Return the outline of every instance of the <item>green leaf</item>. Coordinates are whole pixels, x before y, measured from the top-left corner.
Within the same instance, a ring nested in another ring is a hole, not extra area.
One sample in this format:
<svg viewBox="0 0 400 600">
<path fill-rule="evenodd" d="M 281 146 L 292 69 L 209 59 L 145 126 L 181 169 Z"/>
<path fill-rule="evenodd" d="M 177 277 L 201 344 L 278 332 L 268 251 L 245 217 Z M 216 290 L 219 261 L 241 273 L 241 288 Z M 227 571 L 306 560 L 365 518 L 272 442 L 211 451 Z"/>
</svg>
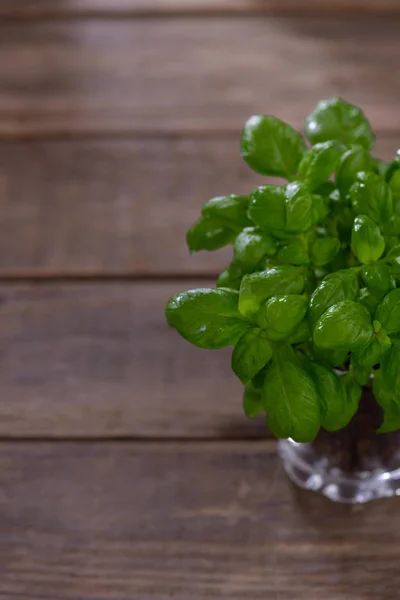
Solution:
<svg viewBox="0 0 400 600">
<path fill-rule="evenodd" d="M 190 251 L 194 252 L 202 250 L 216 250 L 230 243 L 235 239 L 236 233 L 225 226 L 215 222 L 212 218 L 202 217 L 187 231 L 186 240 Z"/>
<path fill-rule="evenodd" d="M 341 271 L 349 267 L 349 258 L 347 249 L 341 248 L 338 253 L 335 257 L 331 262 L 324 266 L 324 269 L 327 269 L 330 275 L 334 272 Z"/>
<path fill-rule="evenodd" d="M 306 319 L 305 317 L 296 330 L 287 338 L 286 342 L 293 345 L 302 343 L 306 342 L 311 339 L 312 335 L 307 317 Z"/>
<path fill-rule="evenodd" d="M 262 303 L 271 297 L 285 293 L 290 294 L 301 294 L 303 291 L 305 280 L 303 269 L 287 265 L 282 265 L 244 276 L 241 283 L 239 301 L 239 309 L 242 314 L 246 316 L 250 316 L 257 313 Z"/>
<path fill-rule="evenodd" d="M 374 394 L 379 403 L 384 407 L 385 404 L 391 400 L 393 400 L 400 405 L 400 347 L 393 345 L 383 356 L 380 364 L 380 368 L 376 373 L 374 378 L 373 387 Z"/>
<path fill-rule="evenodd" d="M 357 301 L 363 305 L 367 309 L 371 316 L 374 316 L 377 308 L 381 300 L 380 296 L 377 296 L 367 288 L 360 288 L 359 298 L 358 296 Z"/>
<path fill-rule="evenodd" d="M 317 348 L 313 343 L 312 353 L 315 358 L 318 362 L 323 364 L 331 368 L 340 367 L 344 365 L 347 361 L 349 352 L 346 350 L 337 350 L 325 349 Z"/>
<path fill-rule="evenodd" d="M 255 376 L 252 380 L 252 384 L 256 389 L 261 390 L 263 387 L 267 370 L 268 370 L 269 364 L 267 363 Z"/>
<path fill-rule="evenodd" d="M 296 265 L 300 266 L 304 265 L 308 265 L 310 262 L 310 257 L 307 250 L 307 245 L 301 240 L 295 240 L 280 249 L 277 255 L 277 259 L 282 263 Z"/>
<path fill-rule="evenodd" d="M 226 288 L 234 290 L 239 290 L 244 273 L 240 267 L 234 263 L 233 263 L 220 274 L 217 280 L 217 288 Z"/>
<path fill-rule="evenodd" d="M 392 176 L 389 183 L 390 189 L 392 193 L 393 199 L 395 203 L 396 208 L 395 210 L 396 214 L 400 214 L 400 170 L 397 170 Z"/>
<path fill-rule="evenodd" d="M 236 291 L 225 289 L 205 289 L 202 288 L 179 293 L 170 299 L 166 308 L 166 315 L 169 325 L 175 328 L 186 340 L 199 347 L 213 349 L 221 348 L 225 346 L 234 345 L 250 326 L 249 322 L 244 320 L 238 309 L 238 295 Z"/>
<path fill-rule="evenodd" d="M 285 190 L 283 186 L 267 185 L 263 185 L 254 190 L 250 195 L 250 199 L 248 215 L 251 220 L 262 229 L 268 232 L 283 231 L 286 225 Z"/>
<path fill-rule="evenodd" d="M 321 201 L 323 207 L 323 200 L 312 194 L 305 185 L 298 182 L 294 182 L 287 185 L 285 194 L 286 216 L 286 224 L 285 231 L 289 233 L 302 233 L 307 231 L 319 220 L 321 208 Z"/>
<path fill-rule="evenodd" d="M 384 231 L 386 236 L 388 236 L 392 237 L 400 235 L 400 216 L 396 214 L 393 214 L 384 226 Z"/>
<path fill-rule="evenodd" d="M 367 289 L 379 299 L 382 299 L 387 292 L 396 287 L 395 281 L 392 275 L 390 267 L 385 264 L 373 264 L 371 265 L 365 265 L 362 270 L 362 278 Z"/>
<path fill-rule="evenodd" d="M 359 286 L 356 272 L 352 270 L 343 270 L 327 275 L 315 290 L 311 297 L 309 305 L 309 317 L 312 327 L 324 312 L 333 305 L 346 300 L 355 300 L 359 291 Z"/>
<path fill-rule="evenodd" d="M 305 144 L 300 134 L 287 124 L 272 116 L 254 115 L 245 123 L 241 138 L 241 153 L 243 158 L 252 169 L 261 174 L 281 177 L 290 179 L 296 175 L 298 165 L 305 150 Z"/>
<path fill-rule="evenodd" d="M 329 214 L 330 210 L 329 204 L 330 200 L 320 195 L 313 194 L 312 199 L 313 201 L 312 206 L 313 220 L 313 224 L 322 223 L 320 222 L 324 221 Z"/>
<path fill-rule="evenodd" d="M 393 275 L 399 275 L 400 273 L 400 245 L 397 245 L 390 249 L 385 258 L 384 257 L 385 262 L 390 263 L 391 270 Z"/>
<path fill-rule="evenodd" d="M 397 403 L 393 402 L 391 404 L 385 407 L 384 411 L 383 420 L 381 425 L 377 432 L 381 434 L 394 432 L 400 430 L 400 407 Z"/>
<path fill-rule="evenodd" d="M 400 287 L 389 292 L 383 299 L 377 308 L 375 316 L 375 319 L 379 321 L 384 329 L 389 335 L 391 334 L 400 332 Z"/>
<path fill-rule="evenodd" d="M 272 356 L 272 349 L 265 332 L 258 328 L 253 328 L 249 330 L 240 338 L 235 347 L 232 356 L 232 368 L 234 372 L 243 383 L 247 383 L 256 376 L 260 369 L 268 363 Z"/>
<path fill-rule="evenodd" d="M 336 175 L 336 183 L 342 197 L 345 199 L 351 188 L 355 183 L 357 181 L 358 173 L 369 171 L 371 167 L 371 157 L 365 149 L 359 146 L 355 146 L 348 151 L 342 156 Z M 379 177 L 373 173 L 371 173 L 372 176 Z"/>
<path fill-rule="evenodd" d="M 291 438 L 297 442 L 309 442 L 315 439 L 320 427 L 321 417 L 321 410 L 319 398 L 313 381 L 290 346 L 278 345 L 275 350 L 273 360 L 267 372 L 262 393 L 264 406 L 268 417 L 268 424 L 273 434 L 279 438 Z"/>
<path fill-rule="evenodd" d="M 354 301 L 347 300 L 333 305 L 321 315 L 314 329 L 313 338 L 315 345 L 320 348 L 324 349 L 356 351 L 369 344 L 374 334 L 370 315 L 364 306 Z"/>
<path fill-rule="evenodd" d="M 349 372 L 341 376 L 341 382 L 346 392 L 347 400 L 347 405 L 346 409 L 347 415 L 351 415 L 351 417 L 357 412 L 362 395 L 363 390 L 360 384 L 356 380 L 351 372 Z"/>
<path fill-rule="evenodd" d="M 380 368 L 375 374 L 373 385 L 373 392 L 376 399 L 380 405 L 384 410 L 384 419 L 378 433 L 387 433 L 396 430 L 400 428 L 400 350 L 397 346 L 392 346 L 389 351 L 384 354 L 380 364 Z"/>
<path fill-rule="evenodd" d="M 334 182 L 329 181 L 322 186 L 316 190 L 318 194 L 328 197 L 331 203 L 337 204 L 341 204 L 341 199 L 340 192 Z"/>
<path fill-rule="evenodd" d="M 387 168 L 384 174 L 386 182 L 390 182 L 395 174 L 400 171 L 400 150 L 397 150 L 395 159 L 392 160 L 387 167 Z"/>
<path fill-rule="evenodd" d="M 326 141 L 328 142 L 318 143 L 305 153 L 300 163 L 298 171 L 299 177 L 312 191 L 316 191 L 321 186 L 326 183 L 331 175 L 336 169 L 339 163 L 341 156 L 345 149 L 342 145 L 335 141 Z"/>
<path fill-rule="evenodd" d="M 211 218 L 215 221 L 238 232 L 244 227 L 250 226 L 252 224 L 248 218 L 247 213 L 249 202 L 249 198 L 245 196 L 229 195 L 210 199 L 202 208 L 202 214 L 204 217 Z"/>
<path fill-rule="evenodd" d="M 375 157 L 371 157 L 372 163 L 372 170 L 376 173 L 382 177 L 385 177 L 386 172 L 388 167 L 387 163 L 379 158 Z"/>
<path fill-rule="evenodd" d="M 338 239 L 333 237 L 327 236 L 328 237 L 317 238 L 314 243 L 311 250 L 311 254 L 312 260 L 315 266 L 321 266 L 325 265 L 333 260 L 338 253 L 340 249 L 340 243 Z"/>
<path fill-rule="evenodd" d="M 372 369 L 375 365 L 379 364 L 383 355 L 391 348 L 391 341 L 387 334 L 382 330 L 374 336 L 370 344 L 362 349 L 352 354 L 351 363 L 354 374 L 358 382 L 362 385 L 366 385 L 369 381 Z"/>
<path fill-rule="evenodd" d="M 370 125 L 362 110 L 338 97 L 319 101 L 314 111 L 305 119 L 305 131 L 309 140 L 314 144 L 331 140 L 336 140 L 348 145 L 358 144 L 369 150 L 374 144 L 375 138 Z"/>
<path fill-rule="evenodd" d="M 244 229 L 237 237 L 234 244 L 234 261 L 242 268 L 244 272 L 252 271 L 264 256 L 271 256 L 276 254 L 276 242 L 273 237 L 264 232 L 249 227 Z"/>
<path fill-rule="evenodd" d="M 242 228 L 252 224 L 247 215 L 249 201 L 248 197 L 242 196 L 231 195 L 229 196 L 217 197 L 210 200 L 203 206 L 201 218 L 188 230 L 186 238 L 188 246 L 191 252 L 202 250 L 216 250 L 234 241 L 237 234 Z"/>
<path fill-rule="evenodd" d="M 318 394 L 321 407 L 321 426 L 328 431 L 336 431 L 346 426 L 357 411 L 358 407 L 358 402 L 354 402 L 354 398 L 348 396 L 346 388 L 343 384 L 342 379 L 335 374 L 333 370 L 325 366 L 310 360 L 304 356 L 303 363 L 313 380 Z"/>
<path fill-rule="evenodd" d="M 262 393 L 261 389 L 257 389 L 251 382 L 245 388 L 244 392 L 243 401 L 243 407 L 245 414 L 248 418 L 253 418 L 257 416 L 264 411 L 262 399 Z"/>
<path fill-rule="evenodd" d="M 308 302 L 304 296 L 298 295 L 281 295 L 270 298 L 266 303 L 262 305 L 257 315 L 257 321 L 260 327 L 265 329 L 269 339 L 276 341 L 283 340 L 287 338 L 297 330 L 306 315 Z"/>
<path fill-rule="evenodd" d="M 336 205 L 332 210 L 329 221 L 329 232 L 336 236 L 338 236 L 340 241 L 344 246 L 350 245 L 351 240 L 352 226 L 354 218 L 354 215 L 350 207 Z"/>
<path fill-rule="evenodd" d="M 393 201 L 391 189 L 381 176 L 371 172 L 359 174 L 360 180 L 354 182 L 349 191 L 351 205 L 355 215 L 365 214 L 378 224 L 383 224 L 388 222 L 393 214 Z"/>
<path fill-rule="evenodd" d="M 385 249 L 385 242 L 380 230 L 379 226 L 374 223 L 367 215 L 359 215 L 354 219 L 351 241 L 351 247 L 355 255 L 361 263 L 367 264 L 377 261 L 382 255 Z"/>
<path fill-rule="evenodd" d="M 397 245 L 390 249 L 385 258 L 386 261 L 390 262 L 398 260 L 400 260 L 400 245 Z"/>
<path fill-rule="evenodd" d="M 386 248 L 388 252 L 393 249 L 397 247 L 399 245 L 400 237 L 400 236 L 393 235 L 389 235 L 385 234 L 385 240 Z"/>
<path fill-rule="evenodd" d="M 306 271 L 305 276 L 306 280 L 305 281 L 304 293 L 309 297 L 313 292 L 314 291 L 317 284 L 318 278 L 315 270 L 312 270 L 311 268 Z"/>
</svg>

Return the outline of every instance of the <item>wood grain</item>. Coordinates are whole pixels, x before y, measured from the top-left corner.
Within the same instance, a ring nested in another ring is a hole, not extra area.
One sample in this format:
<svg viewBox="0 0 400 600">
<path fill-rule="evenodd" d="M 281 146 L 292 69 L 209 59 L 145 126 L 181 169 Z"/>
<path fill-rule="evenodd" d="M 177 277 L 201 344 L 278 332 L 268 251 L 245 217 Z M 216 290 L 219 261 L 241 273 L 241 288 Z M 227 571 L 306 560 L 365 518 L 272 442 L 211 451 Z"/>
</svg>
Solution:
<svg viewBox="0 0 400 600">
<path fill-rule="evenodd" d="M 294 495 L 279 466 L 273 443 L 139 444 L 2 444 L 0 448 L 0 509 L 1 519 L 0 560 L 1 568 L 0 597 L 7 599 L 108 600 L 112 599 L 153 600 L 179 599 L 248 600 L 269 598 L 291 600 L 388 600 L 397 597 L 400 581 L 399 568 L 400 518 L 397 499 L 355 509 L 337 506 L 311 494 Z"/>
<path fill-rule="evenodd" d="M 0 408 L 0 436 L 103 437 L 221 438 L 267 436 L 263 418 L 252 422 L 244 416 L 242 409 L 242 386 L 230 370 L 231 349 L 208 351 L 192 347 L 166 325 L 164 311 L 167 300 L 174 294 L 185 289 L 208 286 L 208 281 L 192 281 L 165 283 L 100 283 L 20 285 L 4 285 L 0 287 L 0 378 L 2 385 Z"/>
<path fill-rule="evenodd" d="M 254 441 L 268 436 L 262 419 L 248 421 L 241 412 L 241 386 L 230 371 L 230 349 L 214 352 L 193 348 L 165 325 L 164 306 L 169 296 L 184 288 L 211 285 L 203 276 L 219 271 L 227 255 L 201 255 L 188 259 L 183 234 L 209 196 L 227 192 L 245 192 L 261 181 L 240 163 L 236 140 L 243 121 L 251 112 L 272 112 L 298 125 L 320 95 L 340 94 L 362 104 L 383 136 L 382 155 L 388 159 L 396 147 L 394 130 L 398 130 L 398 19 L 229 18 L 224 15 L 295 10 L 292 0 L 241 0 L 225 1 L 107 0 L 2 0 L 0 8 L 0 252 L 0 528 L 0 600 L 205 600 L 393 600 L 399 591 L 400 517 L 397 500 L 382 502 L 361 510 L 336 507 L 316 496 L 293 492 L 283 475 L 272 440 Z M 301 12 L 316 11 L 317 0 L 306 0 Z M 333 0 L 317 4 L 319 13 L 332 10 Z M 204 278 L 166 281 L 174 275 L 185 279 L 192 272 Z M 30 284 L 9 281 L 20 277 L 38 278 Z M 385 11 L 391 0 L 380 0 L 379 10 Z M 4 142 L 19 137 L 42 141 Z M 350 0 L 345 9 L 354 10 L 358 0 Z"/>
<path fill-rule="evenodd" d="M 100 276 L 215 275 L 227 265 L 231 257 L 231 248 L 213 253 L 204 252 L 189 255 L 185 242 L 185 232 L 199 216 L 201 206 L 208 198 L 229 193 L 245 194 L 266 180 L 252 172 L 240 158 L 237 140 L 234 136 L 226 139 L 157 139 L 38 142 L 3 142 L 0 147 L 0 277 Z M 375 153 L 389 160 L 400 143 L 400 138 L 379 137 Z"/>
<path fill-rule="evenodd" d="M 0 53 L 0 138 L 39 136 L 62 136 L 156 134 L 164 132 L 201 134 L 238 131 L 250 114 L 261 112 L 276 114 L 298 127 L 320 97 L 339 94 L 356 103 L 362 105 L 377 130 L 389 132 L 398 129 L 398 99 L 400 95 L 400 80 L 397 76 L 400 53 L 398 42 L 399 21 L 396 17 L 379 19 L 347 18 L 244 18 L 238 19 L 189 18 L 134 20 L 84 20 L 73 22 L 47 22 L 3 23 L 0 27 L 1 44 Z"/>
<path fill-rule="evenodd" d="M 219 139 L 142 139 L 129 141 L 119 140 L 100 141 L 25 143 L 3 142 L 0 148 L 0 276 L 128 275 L 214 274 L 222 270 L 231 261 L 231 249 L 213 253 L 203 252 L 190 256 L 185 241 L 186 230 L 199 218 L 201 205 L 210 197 L 230 193 L 246 193 L 264 181 L 252 172 L 241 159 L 236 139 Z"/>
<path fill-rule="evenodd" d="M 388 13 L 398 13 L 400 9 L 398 0 L 382 0 L 378 2 L 374 0 L 305 0 L 299 4 L 298 0 L 2 0 L 0 8 L 0 17 L 17 19 L 32 18 L 62 18 L 103 17 L 130 17 L 157 15 L 195 14 L 233 14 L 264 13 L 331 14 L 352 12 L 377 14 Z"/>
</svg>

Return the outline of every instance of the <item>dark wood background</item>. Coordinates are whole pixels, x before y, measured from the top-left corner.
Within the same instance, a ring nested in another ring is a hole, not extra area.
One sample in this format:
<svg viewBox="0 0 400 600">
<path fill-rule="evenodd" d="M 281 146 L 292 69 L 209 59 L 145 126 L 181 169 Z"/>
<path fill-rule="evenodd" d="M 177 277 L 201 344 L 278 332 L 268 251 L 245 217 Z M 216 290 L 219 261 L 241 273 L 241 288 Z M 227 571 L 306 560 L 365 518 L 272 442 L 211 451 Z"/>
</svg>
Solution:
<svg viewBox="0 0 400 600">
<path fill-rule="evenodd" d="M 230 372 L 230 351 L 208 352 L 192 348 L 166 327 L 163 311 L 167 298 L 181 289 L 210 284 L 229 258 L 229 253 L 188 255 L 183 236 L 205 200 L 220 193 L 245 193 L 262 181 L 241 162 L 237 145 L 241 126 L 250 113 L 272 112 L 299 127 L 319 97 L 338 94 L 363 106 L 378 134 L 377 153 L 389 159 L 400 144 L 400 3 L 396 0 L 101 0 L 1 0 L 0 11 L 0 600 L 147 600 L 152 599 L 391 600 L 400 597 L 400 502 L 393 500 L 361 508 L 338 507 L 311 494 L 298 493 L 287 483 L 261 420 L 249 421 L 241 414 L 241 387 Z"/>
</svg>

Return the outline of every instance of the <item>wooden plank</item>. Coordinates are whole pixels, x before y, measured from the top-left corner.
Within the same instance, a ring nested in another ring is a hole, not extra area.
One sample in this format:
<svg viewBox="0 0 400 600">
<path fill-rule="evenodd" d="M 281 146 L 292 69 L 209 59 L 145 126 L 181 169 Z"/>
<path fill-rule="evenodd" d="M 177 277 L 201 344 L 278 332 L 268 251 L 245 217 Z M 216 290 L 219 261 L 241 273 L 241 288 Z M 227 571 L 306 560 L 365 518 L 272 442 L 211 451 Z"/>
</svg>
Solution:
<svg viewBox="0 0 400 600">
<path fill-rule="evenodd" d="M 253 422 L 245 417 L 242 410 L 242 386 L 230 370 L 230 348 L 219 351 L 207 351 L 192 347 L 166 325 L 164 310 L 167 300 L 179 291 L 196 287 L 207 287 L 208 281 L 190 281 L 186 282 L 158 283 L 102 283 L 19 285 L 0 285 L 0 358 L 1 401 L 0 406 L 0 436 L 105 437 L 125 436 L 130 437 L 196 438 L 213 437 L 265 437 L 266 431 L 263 418 Z"/>
<path fill-rule="evenodd" d="M 244 18 L 238 19 L 189 18 L 110 21 L 106 20 L 85 20 L 74 22 L 3 23 L 0 28 L 1 43 L 0 52 L 0 137 L 122 134 L 181 132 L 201 134 L 219 131 L 238 131 L 248 116 L 259 111 L 275 114 L 299 127 L 305 115 L 312 110 L 319 97 L 339 94 L 364 107 L 376 129 L 388 132 L 398 129 L 398 99 L 400 95 L 400 79 L 394 76 L 400 57 L 398 34 L 400 23 L 398 18 L 367 19 L 359 18 Z"/>
<path fill-rule="evenodd" d="M 355 12 L 376 14 L 389 13 L 398 13 L 400 8 L 397 0 L 382 0 L 378 2 L 374 0 L 305 0 L 299 5 L 298 0 L 219 0 L 63 0 L 59 1 L 51 0 L 3 0 L 0 9 L 0 17 L 16 19 L 35 18 L 58 18 L 105 17 L 116 16 L 120 17 L 156 15 L 199 14 L 243 14 L 254 13 L 261 14 L 265 13 L 330 14 Z"/>
<path fill-rule="evenodd" d="M 390 600 L 397 597 L 400 580 L 399 571 L 400 516 L 397 499 L 381 501 L 363 508 L 341 507 L 312 494 L 294 494 L 283 475 L 271 443 L 235 443 L 221 444 L 2 444 L 0 448 L 1 517 L 0 562 L 2 569 L 0 597 L 13 599 L 102 600 L 129 598 L 135 600 L 170 599 L 250 600 L 268 598 L 290 600 Z"/>
<path fill-rule="evenodd" d="M 0 276 L 41 275 L 154 275 L 218 273 L 230 262 L 231 249 L 215 253 L 203 252 L 190 256 L 185 241 L 186 230 L 199 217 L 201 205 L 210 197 L 227 193 L 247 193 L 264 180 L 252 172 L 240 158 L 237 139 L 218 140 L 142 139 L 137 140 L 25 143 L 3 143 L 0 147 Z"/>
<path fill-rule="evenodd" d="M 0 147 L 0 277 L 102 276 L 107 275 L 215 275 L 226 267 L 231 257 L 231 248 L 213 253 L 201 252 L 190 256 L 185 243 L 185 232 L 199 216 L 201 206 L 208 198 L 229 193 L 246 194 L 266 180 L 252 172 L 241 160 L 236 137 L 225 139 L 157 139 L 38 142 L 3 142 Z M 400 143 L 400 139 L 379 137 L 375 153 L 389 160 Z"/>
</svg>

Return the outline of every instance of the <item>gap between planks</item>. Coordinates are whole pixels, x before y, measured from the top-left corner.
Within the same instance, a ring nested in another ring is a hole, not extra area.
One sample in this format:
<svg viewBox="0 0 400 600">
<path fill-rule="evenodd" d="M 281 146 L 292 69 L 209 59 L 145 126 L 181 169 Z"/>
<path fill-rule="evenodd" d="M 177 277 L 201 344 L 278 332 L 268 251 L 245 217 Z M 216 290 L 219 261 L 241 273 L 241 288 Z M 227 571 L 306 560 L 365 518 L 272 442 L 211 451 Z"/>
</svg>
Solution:
<svg viewBox="0 0 400 600">
<path fill-rule="evenodd" d="M 191 346 L 167 326 L 164 310 L 167 300 L 185 286 L 179 283 L 127 283 L 87 284 L 6 285 L 0 287 L 0 379 L 2 383 L 2 400 L 0 404 L 0 438 L 56 438 L 170 439 L 263 439 L 269 436 L 263 418 L 245 419 L 242 407 L 242 386 L 230 370 L 231 347 L 218 352 L 202 350 Z M 192 280 L 190 287 L 199 287 L 199 281 Z"/>
<path fill-rule="evenodd" d="M 348 17 L 360 15 L 364 18 L 371 18 L 396 16 L 400 15 L 400 5 L 395 8 L 387 8 L 383 7 L 376 10 L 361 10 L 355 6 L 346 8 L 340 7 L 336 10 L 334 7 L 302 9 L 300 13 L 297 7 L 267 9 L 257 8 L 252 10 L 240 9 L 233 12 L 227 12 L 221 9 L 209 9 L 177 10 L 173 12 L 166 12 L 144 8 L 137 11 L 115 12 L 102 13 L 97 11 L 86 11 L 78 14 L 70 13 L 62 15 L 48 11 L 39 15 L 0 14 L 0 22 L 5 23 L 45 22 L 102 21 L 152 20 L 161 19 L 165 20 L 182 19 L 231 19 L 240 19 L 250 17 L 271 17 L 305 19 L 311 17 Z"/>
<path fill-rule="evenodd" d="M 3 23 L 0 36 L 2 40 L 0 78 L 4 84 L 0 98 L 0 134 L 3 139 L 27 139 L 42 136 L 130 133 L 214 131 L 239 131 L 248 115 L 267 110 L 299 128 L 323 91 L 326 96 L 341 95 L 353 103 L 362 104 L 375 130 L 393 133 L 398 114 L 399 83 L 388 74 L 396 71 L 398 48 L 398 18 L 371 19 L 333 18 L 250 18 L 215 20 L 210 17 L 199 22 L 197 18 L 141 21 L 89 21 L 67 22 Z"/>
<path fill-rule="evenodd" d="M 58 143 L 63 144 L 85 142 L 125 142 L 143 140 L 156 142 L 202 140 L 213 142 L 224 141 L 231 141 L 236 144 L 240 138 L 242 122 L 235 130 L 230 127 L 215 127 L 187 128 L 177 129 L 174 125 L 168 126 L 160 132 L 138 128 L 119 130 L 100 129 L 82 132 L 75 130 L 63 130 L 35 132 L 31 131 L 13 133 L 0 131 L 0 145 L 13 142 L 40 143 Z M 390 142 L 400 139 L 400 125 L 394 124 L 391 130 L 374 128 L 377 139 L 382 138 Z M 0 119 L 2 119 L 2 112 L 0 108 Z"/>
<path fill-rule="evenodd" d="M 80 273 L 75 271 L 59 273 L 58 271 L 40 272 L 33 269 L 31 270 L 16 272 L 0 272 L 0 285 L 26 284 L 30 285 L 63 284 L 75 284 L 84 283 L 97 284 L 110 283 L 160 283 L 191 282 L 195 278 L 197 281 L 210 283 L 210 279 L 218 276 L 218 272 L 213 273 L 211 272 L 188 274 L 173 273 L 169 274 L 162 273 L 140 274 L 127 272 L 123 274 L 102 272 L 96 273 Z"/>
<path fill-rule="evenodd" d="M 205 436 L 195 437 L 188 435 L 179 435 L 171 437 L 159 435 L 144 436 L 136 435 L 118 435 L 114 436 L 98 435 L 85 435 L 81 436 L 65 435 L 40 435 L 36 436 L 19 434 L 14 436 L 0 435 L 0 444 L 37 444 L 35 443 L 50 444 L 56 443 L 65 444 L 105 444 L 110 445 L 125 444 L 129 444 L 141 446 L 148 446 L 160 444 L 164 445 L 187 444 L 194 444 L 206 445 L 218 443 L 219 444 L 228 444 L 236 442 L 240 442 L 252 444 L 266 444 L 266 448 L 273 449 L 278 440 L 272 437 L 266 428 L 264 434 L 260 432 L 252 435 L 240 434 L 221 437 L 219 438 L 211 435 Z"/>
<path fill-rule="evenodd" d="M 264 599 L 307 600 L 337 600 L 345 598 L 369 600 L 398 598 L 398 568 L 400 519 L 397 500 L 393 498 L 362 507 L 340 506 L 316 494 L 303 492 L 289 485 L 272 443 L 235 443 L 229 444 L 156 444 L 140 447 L 128 445 L 18 444 L 0 446 L 0 561 L 1 567 L 0 598 L 55 599 L 55 591 L 60 600 L 82 600 L 128 598 L 144 600 L 179 598 L 226 600 Z"/>
<path fill-rule="evenodd" d="M 265 179 L 250 170 L 241 158 L 237 142 L 229 139 L 139 139 L 130 141 L 38 142 L 9 142 L 0 144 L 0 195 L 2 208 L 0 216 L 0 278 L 3 283 L 43 281 L 48 282 L 150 282 L 187 281 L 187 277 L 198 276 L 201 281 L 207 276 L 214 277 L 230 263 L 232 251 L 229 247 L 213 253 L 201 252 L 190 255 L 185 242 L 186 231 L 199 218 L 201 206 L 211 197 L 232 193 L 247 195 L 251 190 L 264 183 Z M 396 139 L 378 135 L 376 154 L 388 161 L 393 157 L 398 146 Z"/>
<path fill-rule="evenodd" d="M 63 20 L 86 19 L 114 19 L 176 17 L 219 17 L 238 17 L 258 15 L 311 15 L 364 14 L 379 15 L 398 14 L 400 10 L 399 3 L 395 0 L 382 0 L 378 2 L 371 0 L 307 0 L 299 4 L 298 0 L 135 0 L 116 0 L 112 1 L 96 0 L 82 0 L 64 5 L 58 5 L 53 1 L 40 0 L 23 2 L 16 6 L 16 2 L 3 2 L 0 11 L 0 18 L 4 20 Z"/>
</svg>

